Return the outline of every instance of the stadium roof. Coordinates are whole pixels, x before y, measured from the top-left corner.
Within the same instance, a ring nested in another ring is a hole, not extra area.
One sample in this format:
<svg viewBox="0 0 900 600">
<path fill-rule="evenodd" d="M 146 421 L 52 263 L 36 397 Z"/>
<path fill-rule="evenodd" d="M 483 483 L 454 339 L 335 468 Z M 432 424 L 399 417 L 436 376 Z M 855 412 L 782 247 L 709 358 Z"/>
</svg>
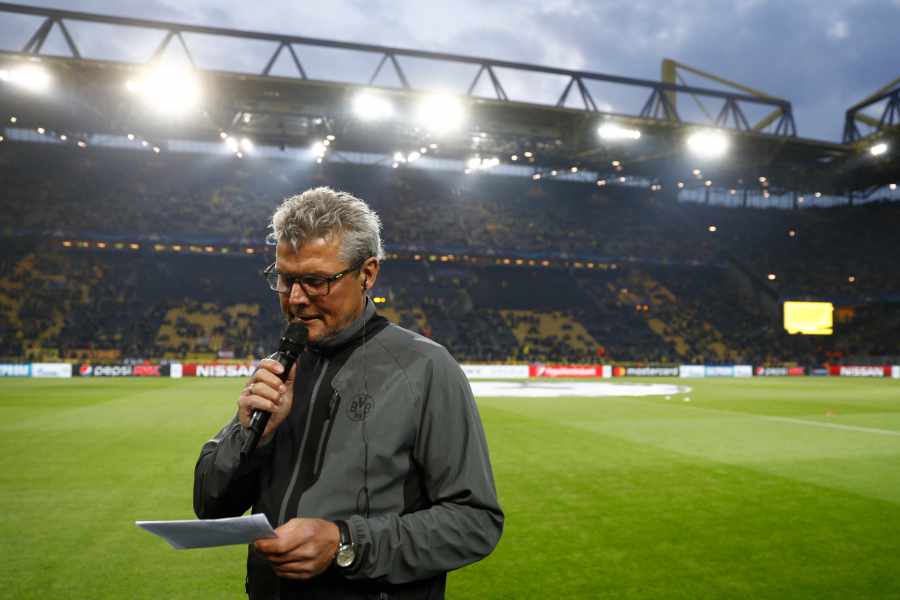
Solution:
<svg viewBox="0 0 900 600">
<path fill-rule="evenodd" d="M 330 151 L 382 154 L 389 163 L 396 152 L 406 156 L 425 147 L 438 157 L 466 160 L 476 157 L 528 165 L 541 173 L 579 168 L 608 178 L 624 173 L 669 185 L 689 179 L 695 168 L 721 188 L 757 186 L 761 176 L 773 192 L 865 193 L 895 181 L 900 168 L 900 84 L 896 81 L 848 111 L 844 145 L 797 137 L 790 102 L 703 73 L 728 89 L 679 85 L 673 73 L 678 64 L 664 60 L 663 80 L 655 81 L 464 56 L 283 35 L 115 17 L 0 3 L 0 18 L 25 15 L 35 18 L 27 42 L 16 52 L 0 52 L 2 73 L 37 62 L 52 73 L 52 92 L 41 95 L 27 94 L 12 85 L 0 85 L 0 97 L 8 115 L 16 115 L 18 127 L 40 127 L 53 132 L 132 134 L 151 140 L 188 139 L 220 143 L 225 135 L 263 145 L 307 148 L 332 136 Z M 156 65 L 181 62 L 197 77 L 203 95 L 195 111 L 178 119 L 171 113 L 153 113 L 130 97 L 125 83 L 137 81 Z M 113 26 L 111 33 L 129 41 L 139 30 L 159 37 L 154 50 L 144 61 L 126 61 L 86 55 L 72 34 L 74 22 Z M 201 38 L 232 44 L 267 44 L 270 59 L 256 71 L 233 71 L 200 65 L 193 51 Z M 415 119 L 421 103 L 433 98 L 437 73 L 437 86 L 451 88 L 465 116 L 458 130 L 439 132 L 431 125 L 447 125 L 454 105 L 441 106 L 430 124 Z M 727 134 L 730 150 L 719 160 L 696 158 L 684 145 L 690 135 L 711 129 Z M 392 106 L 395 117 L 374 123 L 360 118 L 353 105 L 363 91 Z M 624 114 L 602 111 L 604 94 L 631 94 L 633 109 Z M 530 103 L 528 86 L 559 86 L 558 101 L 553 105 Z M 605 123 L 640 135 L 639 139 L 603 139 L 597 131 Z M 347 53 L 369 57 L 371 69 L 364 73 L 345 61 Z M 329 68 L 312 74 L 308 57 L 319 52 Z M 880 142 L 894 149 L 875 157 L 869 150 Z M 881 118 L 863 112 L 882 109 Z M 872 130 L 863 136 L 859 123 Z"/>
</svg>

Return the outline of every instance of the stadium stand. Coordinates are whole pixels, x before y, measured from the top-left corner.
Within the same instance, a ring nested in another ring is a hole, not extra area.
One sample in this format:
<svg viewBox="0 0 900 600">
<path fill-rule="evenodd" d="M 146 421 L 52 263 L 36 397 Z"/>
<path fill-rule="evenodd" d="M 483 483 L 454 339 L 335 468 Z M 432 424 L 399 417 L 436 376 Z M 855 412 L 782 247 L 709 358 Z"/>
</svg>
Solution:
<svg viewBox="0 0 900 600">
<path fill-rule="evenodd" d="M 271 248 L 246 256 L 235 249 L 246 246 L 264 248 L 267 219 L 282 198 L 314 185 L 330 185 L 365 197 L 382 216 L 389 254 L 374 294 L 387 299 L 380 309 L 393 319 L 443 343 L 461 360 L 550 362 L 773 363 L 796 360 L 808 365 L 845 360 L 881 362 L 900 355 L 900 274 L 897 270 L 896 232 L 900 223 L 900 207 L 889 203 L 825 209 L 741 209 L 679 203 L 674 196 L 627 187 L 482 175 L 342 164 L 316 166 L 288 161 L 170 154 L 6 142 L 0 145 L 0 175 L 9 183 L 0 203 L 4 215 L 0 272 L 0 356 L 15 359 L 257 357 L 276 340 L 281 326 L 275 301 L 258 274 L 272 258 Z M 829 299 L 839 307 L 837 335 L 824 338 L 785 335 L 780 324 L 780 301 L 796 297 Z M 172 252 L 172 244 L 184 244 L 184 252 Z"/>
</svg>

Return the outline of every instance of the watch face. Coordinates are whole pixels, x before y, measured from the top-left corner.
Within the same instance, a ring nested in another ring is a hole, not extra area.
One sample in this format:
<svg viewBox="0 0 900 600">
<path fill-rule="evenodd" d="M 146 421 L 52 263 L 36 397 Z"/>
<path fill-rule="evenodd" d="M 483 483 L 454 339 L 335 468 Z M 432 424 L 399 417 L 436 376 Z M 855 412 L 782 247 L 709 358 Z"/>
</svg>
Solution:
<svg viewBox="0 0 900 600">
<path fill-rule="evenodd" d="M 355 558 L 355 550 L 352 545 L 348 544 L 339 548 L 336 558 L 336 564 L 340 567 L 346 567 L 351 566 Z"/>
</svg>

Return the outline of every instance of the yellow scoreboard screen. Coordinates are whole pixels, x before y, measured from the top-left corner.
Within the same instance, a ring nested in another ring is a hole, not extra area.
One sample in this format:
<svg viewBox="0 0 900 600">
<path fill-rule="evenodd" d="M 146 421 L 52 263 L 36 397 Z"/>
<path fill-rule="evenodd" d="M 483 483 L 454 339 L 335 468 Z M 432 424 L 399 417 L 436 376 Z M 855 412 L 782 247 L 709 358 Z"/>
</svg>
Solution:
<svg viewBox="0 0 900 600">
<path fill-rule="evenodd" d="M 790 334 L 823 335 L 831 335 L 833 331 L 833 321 L 834 305 L 829 302 L 787 301 L 784 304 L 784 328 Z"/>
</svg>

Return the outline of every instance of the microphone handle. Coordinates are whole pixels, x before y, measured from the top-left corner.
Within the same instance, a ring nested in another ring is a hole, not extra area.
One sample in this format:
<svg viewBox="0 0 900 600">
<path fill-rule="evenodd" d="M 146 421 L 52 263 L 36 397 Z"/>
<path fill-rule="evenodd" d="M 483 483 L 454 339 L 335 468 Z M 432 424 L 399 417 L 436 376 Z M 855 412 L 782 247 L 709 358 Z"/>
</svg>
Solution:
<svg viewBox="0 0 900 600">
<path fill-rule="evenodd" d="M 271 416 L 270 412 L 262 410 L 253 410 L 251 416 L 249 425 L 247 435 L 241 448 L 241 454 L 242 458 L 246 458 L 255 450 Z M 291 369 L 296 359 L 296 355 L 278 351 L 266 358 L 277 361 L 283 367 L 283 371 L 279 376 L 282 381 L 286 381 L 289 375 Z"/>
</svg>

